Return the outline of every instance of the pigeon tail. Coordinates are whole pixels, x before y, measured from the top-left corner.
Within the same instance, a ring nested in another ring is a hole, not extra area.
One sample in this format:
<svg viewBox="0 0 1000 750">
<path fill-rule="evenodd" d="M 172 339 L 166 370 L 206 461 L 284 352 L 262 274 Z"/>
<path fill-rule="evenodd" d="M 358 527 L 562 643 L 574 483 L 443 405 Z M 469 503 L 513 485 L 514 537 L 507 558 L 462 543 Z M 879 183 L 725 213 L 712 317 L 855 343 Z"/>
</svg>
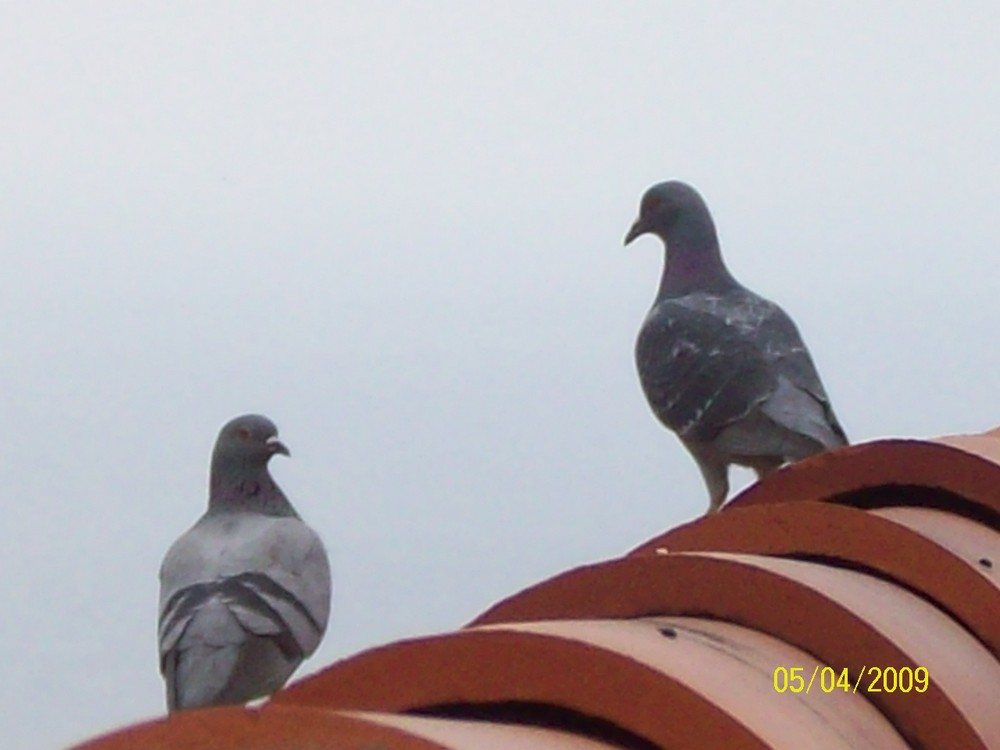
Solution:
<svg viewBox="0 0 1000 750">
<path fill-rule="evenodd" d="M 264 635 L 248 632 L 240 620 L 219 596 L 201 605 L 191 618 L 175 647 L 165 655 L 164 660 L 168 709 L 172 711 L 210 706 L 239 704 L 271 694 L 283 685 L 302 661 L 301 651 L 290 655 L 280 633 Z"/>
<path fill-rule="evenodd" d="M 817 444 L 816 449 L 807 455 L 824 450 L 830 450 L 847 445 L 847 439 L 842 429 L 825 404 L 808 392 L 797 387 L 782 375 L 779 375 L 777 387 L 772 396 L 761 406 L 761 410 L 777 423 L 801 435 L 811 439 Z M 785 454 L 788 460 L 797 460 L 806 457 L 805 455 Z"/>
<path fill-rule="evenodd" d="M 230 683 L 246 635 L 238 621 L 221 601 L 215 600 L 206 603 L 187 624 L 175 647 L 164 656 L 163 665 L 169 711 L 214 705 Z"/>
</svg>

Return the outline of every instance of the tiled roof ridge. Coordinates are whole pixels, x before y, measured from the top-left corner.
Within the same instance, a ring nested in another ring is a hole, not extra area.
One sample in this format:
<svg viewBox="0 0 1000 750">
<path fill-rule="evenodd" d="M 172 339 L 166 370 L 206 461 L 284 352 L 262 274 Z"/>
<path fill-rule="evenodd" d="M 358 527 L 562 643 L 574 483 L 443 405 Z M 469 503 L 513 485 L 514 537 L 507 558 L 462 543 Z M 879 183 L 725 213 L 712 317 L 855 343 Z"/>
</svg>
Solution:
<svg viewBox="0 0 1000 750">
<path fill-rule="evenodd" d="M 499 602 L 459 631 L 391 643 L 342 660 L 280 691 L 260 709 L 233 707 L 187 712 L 128 728 L 80 746 L 92 750 L 126 748 L 274 748 L 304 743 L 316 748 L 529 748 L 653 750 L 657 748 L 1000 748 L 1000 717 L 994 697 L 1000 672 L 1000 427 L 978 435 L 952 435 L 932 440 L 882 439 L 849 447 L 788 466 L 749 488 L 715 516 L 698 519 L 652 538 L 624 556 L 566 571 Z M 874 668 L 894 674 L 895 689 L 856 689 Z M 793 667 L 821 682 L 818 690 L 795 692 L 786 683 Z M 926 689 L 903 691 L 897 681 L 912 678 L 927 669 Z M 825 688 L 846 677 L 854 690 Z"/>
</svg>

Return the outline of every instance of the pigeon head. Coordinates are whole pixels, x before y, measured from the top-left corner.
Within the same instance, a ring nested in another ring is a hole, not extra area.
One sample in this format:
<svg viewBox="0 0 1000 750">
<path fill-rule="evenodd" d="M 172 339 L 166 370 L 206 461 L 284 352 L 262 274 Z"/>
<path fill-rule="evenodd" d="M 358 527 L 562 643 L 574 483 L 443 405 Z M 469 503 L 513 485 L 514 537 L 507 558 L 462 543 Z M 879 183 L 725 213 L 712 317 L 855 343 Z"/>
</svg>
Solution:
<svg viewBox="0 0 1000 750">
<path fill-rule="evenodd" d="M 268 418 L 258 415 L 244 415 L 231 420 L 221 429 L 213 451 L 210 475 L 209 512 L 236 510 L 258 512 L 271 515 L 295 515 L 295 511 L 269 474 L 267 466 L 271 457 L 277 454 L 290 455 L 288 449 L 277 438 L 277 428 Z"/>
<path fill-rule="evenodd" d="M 704 200 L 696 190 L 683 182 L 675 181 L 667 181 L 655 185 L 647 190 L 641 199 L 639 216 L 633 224 L 625 237 L 624 245 L 627 245 L 637 238 L 648 233 L 656 234 L 666 242 L 675 227 L 696 219 L 706 221 L 711 227 L 711 218 Z"/>
<path fill-rule="evenodd" d="M 216 442 L 212 459 L 213 468 L 235 470 L 250 470 L 264 468 L 272 456 L 277 454 L 290 455 L 286 446 L 277 439 L 278 429 L 271 420 L 259 415 L 244 415 L 233 419 L 223 426 Z"/>
<path fill-rule="evenodd" d="M 681 295 L 696 291 L 721 291 L 733 287 L 737 283 L 725 267 L 712 217 L 701 195 L 693 187 L 678 181 L 666 181 L 647 189 L 641 200 L 639 215 L 625 236 L 624 245 L 647 233 L 655 234 L 664 242 L 667 252 L 658 298 Z"/>
</svg>

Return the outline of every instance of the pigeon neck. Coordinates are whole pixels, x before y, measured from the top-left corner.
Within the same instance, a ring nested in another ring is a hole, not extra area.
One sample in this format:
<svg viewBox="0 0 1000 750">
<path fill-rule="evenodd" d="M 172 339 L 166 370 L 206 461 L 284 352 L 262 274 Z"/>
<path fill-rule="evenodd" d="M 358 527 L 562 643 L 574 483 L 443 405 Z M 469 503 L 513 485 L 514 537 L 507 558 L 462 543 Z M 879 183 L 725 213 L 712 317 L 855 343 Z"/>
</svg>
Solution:
<svg viewBox="0 0 1000 750">
<path fill-rule="evenodd" d="M 696 291 L 722 291 L 738 284 L 730 274 L 723 261 L 715 229 L 709 217 L 704 217 L 704 221 L 685 221 L 676 223 L 662 238 L 665 244 L 666 256 L 658 298 L 678 296 Z"/>
<path fill-rule="evenodd" d="M 240 511 L 254 512 L 274 516 L 297 516 L 296 512 L 281 490 L 271 477 L 266 466 L 252 467 L 242 466 L 213 466 L 210 479 L 209 513 Z"/>
</svg>

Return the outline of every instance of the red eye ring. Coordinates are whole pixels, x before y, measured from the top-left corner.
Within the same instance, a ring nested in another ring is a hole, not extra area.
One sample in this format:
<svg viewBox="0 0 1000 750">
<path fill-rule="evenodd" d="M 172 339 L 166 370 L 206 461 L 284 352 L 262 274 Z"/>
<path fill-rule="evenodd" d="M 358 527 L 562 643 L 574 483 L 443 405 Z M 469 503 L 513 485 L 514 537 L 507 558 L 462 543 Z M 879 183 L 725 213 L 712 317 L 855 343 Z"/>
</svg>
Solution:
<svg viewBox="0 0 1000 750">
<path fill-rule="evenodd" d="M 242 440 L 247 440 L 250 438 L 251 434 L 250 430 L 246 427 L 242 427 L 237 430 L 238 437 Z"/>
</svg>

